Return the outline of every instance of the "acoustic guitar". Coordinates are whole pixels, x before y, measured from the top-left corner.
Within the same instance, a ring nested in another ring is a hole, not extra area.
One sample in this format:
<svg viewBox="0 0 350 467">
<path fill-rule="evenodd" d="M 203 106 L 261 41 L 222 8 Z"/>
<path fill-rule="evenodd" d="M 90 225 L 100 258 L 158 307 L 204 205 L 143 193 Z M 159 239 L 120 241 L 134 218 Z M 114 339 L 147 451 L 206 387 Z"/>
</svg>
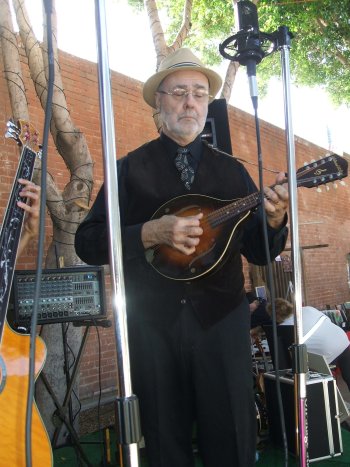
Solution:
<svg viewBox="0 0 350 467">
<path fill-rule="evenodd" d="M 17 206 L 17 201 L 27 201 L 20 197 L 21 186 L 18 182 L 18 178 L 31 179 L 33 172 L 35 160 L 39 151 L 37 131 L 27 122 L 20 120 L 17 126 L 9 122 L 6 136 L 14 139 L 23 147 L 19 164 L 2 226 L 0 238 L 0 412 L 1 416 L 0 433 L 0 467 L 10 466 L 19 467 L 26 467 L 26 413 L 27 395 L 29 379 L 29 364 L 30 336 L 17 333 L 7 323 L 6 316 L 16 260 L 17 251 L 20 239 L 24 216 L 24 211 Z M 31 450 L 33 467 L 49 467 L 53 465 L 52 454 L 49 438 L 35 403 L 33 404 L 31 434 L 32 439 Z M 37 377 L 44 364 L 46 356 L 46 347 L 41 338 L 36 337 L 35 368 L 35 377 Z"/>
<path fill-rule="evenodd" d="M 145 252 L 147 260 L 157 272 L 170 279 L 186 281 L 197 279 L 213 272 L 229 255 L 231 242 L 237 230 L 253 209 L 262 203 L 260 192 L 254 192 L 246 197 L 234 200 L 222 200 L 198 194 L 183 195 L 172 199 L 160 207 L 154 214 L 151 219 L 157 219 L 165 215 L 173 215 L 186 217 L 204 213 L 200 224 L 203 230 L 200 242 L 193 254 L 187 255 L 167 245 L 156 245 L 149 248 Z M 339 156 L 333 154 L 300 168 L 297 172 L 297 186 L 311 188 L 341 179 L 347 176 L 347 161 Z"/>
</svg>

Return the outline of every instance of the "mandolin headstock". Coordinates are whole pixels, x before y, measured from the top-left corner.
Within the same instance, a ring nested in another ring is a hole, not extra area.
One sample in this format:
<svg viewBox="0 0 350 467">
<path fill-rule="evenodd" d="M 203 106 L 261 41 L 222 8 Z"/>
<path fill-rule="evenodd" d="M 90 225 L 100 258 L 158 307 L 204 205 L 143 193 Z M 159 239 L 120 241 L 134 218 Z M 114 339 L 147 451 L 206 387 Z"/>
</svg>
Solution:
<svg viewBox="0 0 350 467">
<path fill-rule="evenodd" d="M 28 147 L 36 153 L 40 153 L 39 137 L 39 133 L 33 125 L 26 121 L 21 119 L 17 121 L 17 125 L 12 121 L 7 121 L 7 129 L 5 137 L 14 139 L 17 143 L 19 145 L 23 147 Z"/>
<path fill-rule="evenodd" d="M 329 155 L 317 161 L 312 162 L 299 169 L 297 172 L 297 186 L 300 187 L 312 188 L 342 179 L 348 176 L 348 163 L 345 158 L 342 157 L 335 154 L 329 154 Z"/>
</svg>

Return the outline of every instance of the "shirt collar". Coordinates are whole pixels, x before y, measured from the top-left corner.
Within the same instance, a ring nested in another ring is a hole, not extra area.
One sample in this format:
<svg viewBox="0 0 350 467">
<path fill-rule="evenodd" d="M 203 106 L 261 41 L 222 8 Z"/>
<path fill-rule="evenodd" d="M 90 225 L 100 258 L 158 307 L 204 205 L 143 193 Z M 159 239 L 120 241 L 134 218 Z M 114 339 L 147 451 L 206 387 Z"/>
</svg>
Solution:
<svg viewBox="0 0 350 467">
<path fill-rule="evenodd" d="M 195 159 L 197 163 L 199 162 L 203 151 L 203 143 L 199 134 L 194 141 L 184 147 L 188 148 L 193 158 Z M 178 143 L 177 143 L 162 132 L 161 131 L 160 138 L 161 141 L 165 147 L 168 153 L 175 156 L 178 147 L 179 147 Z"/>
</svg>

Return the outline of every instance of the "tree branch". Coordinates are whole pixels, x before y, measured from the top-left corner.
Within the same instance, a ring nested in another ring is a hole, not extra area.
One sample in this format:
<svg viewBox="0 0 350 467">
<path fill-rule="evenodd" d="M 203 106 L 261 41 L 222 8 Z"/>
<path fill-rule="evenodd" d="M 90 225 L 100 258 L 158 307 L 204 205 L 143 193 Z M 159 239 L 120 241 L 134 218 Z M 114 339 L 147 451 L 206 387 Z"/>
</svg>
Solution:
<svg viewBox="0 0 350 467">
<path fill-rule="evenodd" d="M 0 34 L 4 68 L 4 74 L 7 81 L 12 111 L 12 116 L 15 121 L 22 119 L 29 121 L 28 104 L 27 106 L 26 92 L 21 69 L 19 49 L 18 48 L 17 37 L 14 31 L 8 0 L 0 0 Z"/>
<path fill-rule="evenodd" d="M 182 47 L 183 43 L 188 36 L 191 28 L 192 3 L 192 0 L 185 0 L 185 2 L 183 14 L 183 20 L 179 31 L 173 43 L 170 47 L 171 50 L 176 50 Z"/>
<path fill-rule="evenodd" d="M 335 55 L 336 59 L 344 66 L 350 68 L 350 62 L 345 55 L 341 52 L 337 46 L 335 46 L 335 51 L 336 49 Z M 328 26 L 328 24 L 324 19 L 320 18 L 316 18 L 316 22 L 320 29 L 322 34 L 325 31 Z M 343 39 L 345 43 L 345 44 L 349 45 L 349 41 L 346 41 L 344 37 Z"/>
</svg>

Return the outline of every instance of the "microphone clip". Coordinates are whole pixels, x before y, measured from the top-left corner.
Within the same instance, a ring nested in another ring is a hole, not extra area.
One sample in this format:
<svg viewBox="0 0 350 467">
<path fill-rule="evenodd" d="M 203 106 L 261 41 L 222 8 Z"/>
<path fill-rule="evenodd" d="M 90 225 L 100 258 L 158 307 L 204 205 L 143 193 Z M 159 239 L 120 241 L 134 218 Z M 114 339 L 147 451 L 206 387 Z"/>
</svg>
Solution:
<svg viewBox="0 0 350 467">
<path fill-rule="evenodd" d="M 250 62 L 253 61 L 257 64 L 259 64 L 265 56 L 272 54 L 276 49 L 274 38 L 272 34 L 261 33 L 261 32 L 256 33 L 253 28 L 250 30 L 242 30 L 224 40 L 222 44 L 219 44 L 219 49 L 220 53 L 223 57 L 232 61 L 236 61 L 245 66 Z"/>
</svg>

